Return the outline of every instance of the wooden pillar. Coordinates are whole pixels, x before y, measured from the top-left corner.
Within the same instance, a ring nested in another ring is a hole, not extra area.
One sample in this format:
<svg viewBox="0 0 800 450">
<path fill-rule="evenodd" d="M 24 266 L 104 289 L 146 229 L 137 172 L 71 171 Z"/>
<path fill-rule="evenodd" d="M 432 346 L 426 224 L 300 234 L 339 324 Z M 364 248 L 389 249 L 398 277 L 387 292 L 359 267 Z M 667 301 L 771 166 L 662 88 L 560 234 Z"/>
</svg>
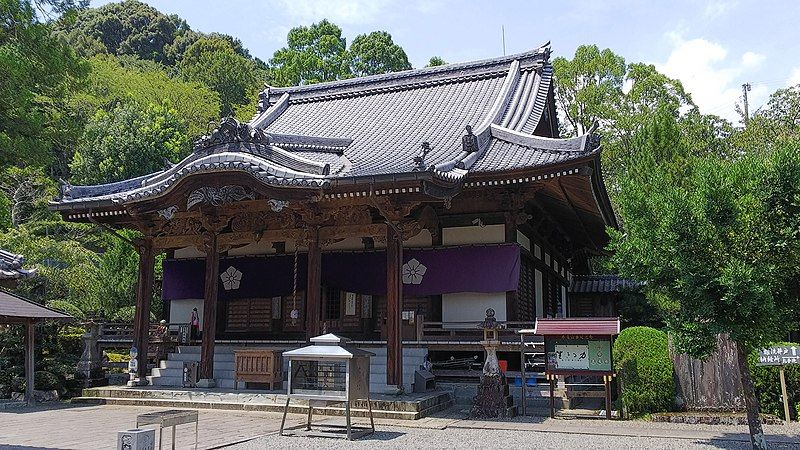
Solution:
<svg viewBox="0 0 800 450">
<path fill-rule="evenodd" d="M 214 387 L 214 359 L 217 303 L 219 280 L 219 260 L 218 235 L 214 232 L 209 232 L 203 235 L 204 248 L 206 253 L 205 264 L 205 282 L 202 325 L 201 356 L 199 375 L 201 387 Z"/>
<path fill-rule="evenodd" d="M 514 321 L 519 320 L 518 313 L 518 295 L 516 290 L 506 292 L 506 321 Z M 505 213 L 505 243 L 517 243 L 517 230 L 516 215 L 512 212 Z"/>
<path fill-rule="evenodd" d="M 386 301 L 387 309 L 387 385 L 402 389 L 403 379 L 402 334 L 402 302 L 403 298 L 402 289 L 403 240 L 397 229 L 391 224 L 387 224 L 386 254 L 387 258 L 387 297 Z"/>
<path fill-rule="evenodd" d="M 28 405 L 32 405 L 34 402 L 34 395 L 35 381 L 34 377 L 35 369 L 34 361 L 35 343 L 35 323 L 32 319 L 25 322 L 25 336 L 24 340 L 25 344 L 25 355 L 24 366 L 26 383 L 25 392 L 25 400 Z"/>
<path fill-rule="evenodd" d="M 135 308 L 133 345 L 137 348 L 137 384 L 142 385 L 146 384 L 148 343 L 149 343 L 150 307 L 153 291 L 155 255 L 152 237 L 146 236 L 136 241 L 139 257 L 139 263 L 136 304 Z"/>
<path fill-rule="evenodd" d="M 309 231 L 307 263 L 306 315 L 306 324 L 307 340 L 320 334 L 321 300 L 321 253 L 319 239 L 319 229 L 316 227 L 311 227 Z"/>
</svg>

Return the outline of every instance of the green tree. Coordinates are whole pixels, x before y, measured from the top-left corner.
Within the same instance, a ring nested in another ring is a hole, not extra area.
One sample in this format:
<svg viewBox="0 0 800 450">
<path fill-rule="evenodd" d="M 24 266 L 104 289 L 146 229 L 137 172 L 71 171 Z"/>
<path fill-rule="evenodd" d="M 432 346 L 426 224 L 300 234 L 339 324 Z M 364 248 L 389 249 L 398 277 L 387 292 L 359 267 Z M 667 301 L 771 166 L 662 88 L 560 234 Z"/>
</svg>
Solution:
<svg viewBox="0 0 800 450">
<path fill-rule="evenodd" d="M 121 102 L 133 101 L 139 104 L 153 104 L 160 105 L 174 112 L 178 119 L 186 128 L 189 137 L 194 138 L 206 132 L 209 121 L 217 121 L 221 107 L 219 94 L 200 82 L 183 80 L 178 78 L 170 78 L 160 65 L 148 61 L 135 58 L 117 58 L 105 56 L 96 56 L 89 59 L 92 68 L 85 91 L 88 95 L 73 98 L 74 109 L 87 120 L 100 108 L 109 110 Z"/>
<path fill-rule="evenodd" d="M 178 66 L 179 71 L 183 79 L 204 84 L 219 94 L 221 105 L 221 115 L 226 116 L 233 113 L 237 105 L 242 105 L 250 101 L 251 95 L 260 88 L 260 84 L 266 75 L 256 67 L 255 63 L 236 53 L 230 43 L 224 40 L 208 38 L 201 38 L 187 48 Z"/>
<path fill-rule="evenodd" d="M 800 313 L 796 282 L 800 269 L 800 202 L 800 143 L 795 142 L 765 153 L 745 155 L 734 160 L 712 156 L 688 157 L 684 170 L 678 170 L 668 161 L 664 163 L 655 157 L 659 152 L 645 150 L 645 161 L 620 178 L 620 191 L 617 197 L 618 211 L 623 220 L 625 230 L 610 230 L 614 263 L 622 275 L 645 282 L 647 294 L 666 312 L 665 320 L 678 349 L 699 357 L 707 355 L 714 349 L 717 335 L 726 332 L 737 345 L 739 369 L 742 377 L 753 448 L 766 448 L 758 414 L 759 407 L 747 362 L 747 354 L 784 336 Z M 645 140 L 654 146 L 669 145 L 671 141 Z"/>
<path fill-rule="evenodd" d="M 376 31 L 369 34 L 358 35 L 352 42 L 349 48 L 349 53 L 351 60 L 351 73 L 358 77 L 412 69 L 405 52 L 400 46 L 394 43 L 390 34 L 384 31 Z"/>
<path fill-rule="evenodd" d="M 155 8 L 137 0 L 126 0 L 118 3 L 109 3 L 98 8 L 87 8 L 75 15 L 74 20 L 67 20 L 60 22 L 56 33 L 67 40 L 82 54 L 88 56 L 103 53 L 114 55 L 135 55 L 142 59 L 164 62 L 164 47 L 172 42 L 180 27 L 188 27 L 184 21 L 176 16 L 168 16 L 161 13 Z"/>
<path fill-rule="evenodd" d="M 271 69 L 271 78 L 270 83 L 279 86 L 292 86 L 338 80 L 351 77 L 349 59 L 346 49 L 346 40 L 342 36 L 342 29 L 325 19 L 308 27 L 304 26 L 296 27 L 290 30 L 287 37 L 287 46 L 275 52 L 270 62 Z"/>
<path fill-rule="evenodd" d="M 430 58 L 428 63 L 427 63 L 426 67 L 431 67 L 440 66 L 448 64 L 444 59 L 438 56 L 434 56 Z"/>
<path fill-rule="evenodd" d="M 124 180 L 151 173 L 164 168 L 168 161 L 177 161 L 189 153 L 190 145 L 184 125 L 178 120 L 174 111 L 160 106 L 151 105 L 143 108 L 134 102 L 120 104 L 108 112 L 100 109 L 87 125 L 83 139 L 77 149 L 71 165 L 74 183 L 83 184 L 98 184 Z"/>
<path fill-rule="evenodd" d="M 747 127 L 733 134 L 732 139 L 736 147 L 744 152 L 761 151 L 786 143 L 800 141 L 800 84 L 795 86 L 778 90 L 770 96 L 766 106 L 753 114 L 748 123 Z"/>
<path fill-rule="evenodd" d="M 31 1 L 0 0 L 0 93 L 0 169 L 9 165 L 23 164 L 30 165 L 46 165 L 52 161 L 53 146 L 66 136 L 71 136 L 72 132 L 63 126 L 70 121 L 66 113 L 65 100 L 85 76 L 88 69 L 70 48 L 52 36 L 50 24 L 39 22 Z M 66 6 L 61 2 L 45 3 L 59 10 Z"/>
</svg>

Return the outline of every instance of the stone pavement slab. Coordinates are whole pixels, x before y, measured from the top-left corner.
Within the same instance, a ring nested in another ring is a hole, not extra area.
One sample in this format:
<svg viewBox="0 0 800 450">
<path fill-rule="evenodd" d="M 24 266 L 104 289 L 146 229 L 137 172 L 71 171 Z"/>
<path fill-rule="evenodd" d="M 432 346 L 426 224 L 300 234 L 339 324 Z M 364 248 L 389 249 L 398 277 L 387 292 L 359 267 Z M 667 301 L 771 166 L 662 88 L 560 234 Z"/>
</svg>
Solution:
<svg viewBox="0 0 800 450">
<path fill-rule="evenodd" d="M 75 449 L 108 449 L 116 447 L 117 432 L 135 427 L 136 415 L 156 411 L 164 408 L 113 406 L 80 406 L 61 404 L 49 404 L 4 411 L 0 411 L 0 448 Z M 208 410 L 199 410 L 199 449 L 217 448 L 277 431 L 280 425 L 281 414 L 275 413 L 243 412 Z M 194 424 L 177 426 L 176 439 L 181 449 L 194 448 Z M 286 422 L 290 424 L 301 423 L 303 416 L 291 415 Z M 171 441 L 171 429 L 163 429 L 165 445 Z"/>
</svg>

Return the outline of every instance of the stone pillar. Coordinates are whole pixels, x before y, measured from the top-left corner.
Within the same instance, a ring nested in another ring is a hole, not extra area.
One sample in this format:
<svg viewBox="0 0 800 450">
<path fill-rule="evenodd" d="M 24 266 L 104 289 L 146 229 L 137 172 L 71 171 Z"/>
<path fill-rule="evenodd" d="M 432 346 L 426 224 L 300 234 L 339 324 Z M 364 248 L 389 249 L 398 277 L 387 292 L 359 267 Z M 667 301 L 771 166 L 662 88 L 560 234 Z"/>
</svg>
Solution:
<svg viewBox="0 0 800 450">
<path fill-rule="evenodd" d="M 136 379 L 131 382 L 135 385 L 146 385 L 148 345 L 149 341 L 150 307 L 153 291 L 155 255 L 152 237 L 146 236 L 136 241 L 137 250 L 139 254 L 139 265 L 133 337 L 133 344 L 138 350 Z"/>
<path fill-rule="evenodd" d="M 402 288 L 403 240 L 397 229 L 391 224 L 387 224 L 386 254 L 387 258 L 387 296 L 386 300 L 387 308 L 387 378 L 386 383 L 389 391 L 396 393 L 403 391 L 403 367 L 402 344 L 402 305 L 403 297 Z"/>
<path fill-rule="evenodd" d="M 217 303 L 219 280 L 219 260 L 218 235 L 214 232 L 208 232 L 203 235 L 204 248 L 206 253 L 205 266 L 205 282 L 202 324 L 201 356 L 198 387 L 215 387 L 214 373 L 214 363 L 216 320 Z"/>
<path fill-rule="evenodd" d="M 319 238 L 319 227 L 311 227 L 309 231 L 307 263 L 306 315 L 306 328 L 307 340 L 320 334 L 321 298 L 321 252 Z"/>
</svg>

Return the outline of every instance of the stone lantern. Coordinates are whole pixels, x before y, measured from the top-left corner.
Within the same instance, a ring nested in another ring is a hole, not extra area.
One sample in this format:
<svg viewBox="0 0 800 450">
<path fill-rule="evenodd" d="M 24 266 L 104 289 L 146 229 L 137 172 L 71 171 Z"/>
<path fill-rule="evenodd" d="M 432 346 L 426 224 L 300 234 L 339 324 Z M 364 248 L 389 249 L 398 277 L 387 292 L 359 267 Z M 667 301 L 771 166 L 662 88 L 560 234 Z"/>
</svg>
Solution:
<svg viewBox="0 0 800 450">
<path fill-rule="evenodd" d="M 504 326 L 495 319 L 495 311 L 491 308 L 487 308 L 485 320 L 479 324 L 479 328 L 483 329 L 484 339 L 481 343 L 485 349 L 485 361 L 477 395 L 475 396 L 470 416 L 480 418 L 514 417 L 516 411 L 513 405 L 513 398 L 510 394 L 505 376 L 500 369 L 497 354 L 497 350 L 501 343 L 499 339 L 499 332 Z"/>
</svg>

